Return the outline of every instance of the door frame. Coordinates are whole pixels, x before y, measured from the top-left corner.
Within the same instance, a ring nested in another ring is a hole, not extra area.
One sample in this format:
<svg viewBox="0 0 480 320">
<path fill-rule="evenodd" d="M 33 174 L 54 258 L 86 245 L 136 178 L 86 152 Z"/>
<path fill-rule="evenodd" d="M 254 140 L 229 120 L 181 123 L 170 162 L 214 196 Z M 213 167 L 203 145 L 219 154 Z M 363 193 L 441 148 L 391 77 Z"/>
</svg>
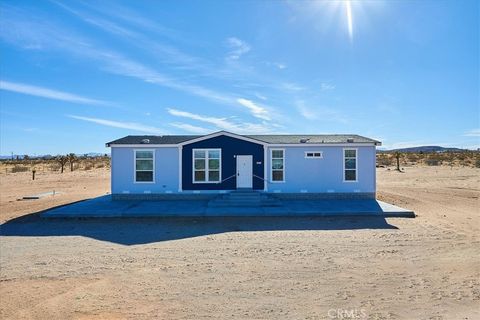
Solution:
<svg viewBox="0 0 480 320">
<path fill-rule="evenodd" d="M 236 188 L 239 189 L 253 189 L 253 155 L 237 155 L 236 158 Z M 251 171 L 249 172 L 250 176 L 250 186 L 248 187 L 240 187 L 239 184 L 239 173 L 240 175 L 239 166 L 239 156 L 240 158 L 242 157 L 250 160 L 251 167 Z"/>
</svg>

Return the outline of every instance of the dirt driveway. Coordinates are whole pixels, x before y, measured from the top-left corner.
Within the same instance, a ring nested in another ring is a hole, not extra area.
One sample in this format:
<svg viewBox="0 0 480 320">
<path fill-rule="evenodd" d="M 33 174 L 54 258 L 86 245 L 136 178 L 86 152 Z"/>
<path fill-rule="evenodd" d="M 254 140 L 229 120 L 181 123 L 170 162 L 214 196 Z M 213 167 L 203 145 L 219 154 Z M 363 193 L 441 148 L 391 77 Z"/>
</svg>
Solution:
<svg viewBox="0 0 480 320">
<path fill-rule="evenodd" d="M 380 198 L 415 210 L 420 217 L 413 219 L 389 219 L 367 218 L 345 219 L 258 219 L 186 220 L 145 219 L 75 220 L 40 220 L 34 216 L 13 219 L 49 204 L 50 198 L 28 203 L 31 207 L 25 208 L 23 202 L 7 202 L 19 195 L 31 191 L 21 183 L 13 185 L 1 178 L 2 219 L 10 221 L 3 224 L 0 242 L 0 318 L 5 319 L 145 319 L 149 318 L 168 319 L 237 318 L 300 319 L 368 318 L 375 319 L 476 319 L 480 317 L 480 296 L 479 195 L 480 175 L 478 169 L 458 168 L 407 168 L 405 174 L 379 169 L 378 173 Z M 61 177 L 62 188 L 74 192 L 89 184 L 98 186 L 98 196 L 108 191 L 108 180 L 100 174 L 87 178 L 73 175 Z"/>
</svg>

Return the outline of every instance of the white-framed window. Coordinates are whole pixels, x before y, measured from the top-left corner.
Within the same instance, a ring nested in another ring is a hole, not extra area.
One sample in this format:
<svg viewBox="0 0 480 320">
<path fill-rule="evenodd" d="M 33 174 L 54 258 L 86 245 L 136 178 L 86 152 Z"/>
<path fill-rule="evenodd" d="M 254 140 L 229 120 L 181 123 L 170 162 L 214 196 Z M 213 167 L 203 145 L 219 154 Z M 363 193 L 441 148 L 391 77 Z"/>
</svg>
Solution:
<svg viewBox="0 0 480 320">
<path fill-rule="evenodd" d="M 357 173 L 357 149 L 356 149 L 348 148 L 350 149 L 345 149 L 343 150 L 344 156 L 344 166 L 343 164 L 344 172 L 344 181 L 347 182 L 356 182 L 358 178 Z"/>
<path fill-rule="evenodd" d="M 323 158 L 323 152 L 321 151 L 305 151 L 305 158 L 308 159 L 319 159 Z"/>
<path fill-rule="evenodd" d="M 221 181 L 221 149 L 192 149 L 193 155 L 193 183 L 215 183 Z"/>
<path fill-rule="evenodd" d="M 285 180 L 285 150 L 283 149 L 272 149 L 271 152 L 271 182 L 284 182 Z"/>
<path fill-rule="evenodd" d="M 140 150 L 134 150 L 134 155 L 135 155 L 134 159 L 135 175 L 134 179 L 135 183 L 153 183 L 155 175 L 154 174 L 154 158 L 155 154 L 154 150 L 138 149 Z"/>
</svg>

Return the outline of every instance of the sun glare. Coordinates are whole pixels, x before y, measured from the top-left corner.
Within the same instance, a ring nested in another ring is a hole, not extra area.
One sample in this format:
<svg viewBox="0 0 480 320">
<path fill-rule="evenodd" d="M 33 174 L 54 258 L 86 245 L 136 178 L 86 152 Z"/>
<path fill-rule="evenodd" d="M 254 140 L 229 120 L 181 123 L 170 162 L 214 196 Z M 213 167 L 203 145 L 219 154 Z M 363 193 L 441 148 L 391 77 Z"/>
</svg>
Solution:
<svg viewBox="0 0 480 320">
<path fill-rule="evenodd" d="M 353 40 L 353 30 L 352 11 L 351 2 L 350 0 L 346 0 L 345 2 L 345 6 L 347 19 L 348 27 L 348 31 L 350 39 L 351 40 Z"/>
</svg>

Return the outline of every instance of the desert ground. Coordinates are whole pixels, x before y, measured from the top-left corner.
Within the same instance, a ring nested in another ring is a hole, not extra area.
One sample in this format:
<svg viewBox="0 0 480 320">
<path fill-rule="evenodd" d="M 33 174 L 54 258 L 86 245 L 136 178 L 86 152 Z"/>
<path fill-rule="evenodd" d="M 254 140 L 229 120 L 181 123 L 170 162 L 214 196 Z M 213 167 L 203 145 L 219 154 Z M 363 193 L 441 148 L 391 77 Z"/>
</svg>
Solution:
<svg viewBox="0 0 480 320">
<path fill-rule="evenodd" d="M 109 190 L 109 172 L 105 169 L 59 173 L 39 173 L 34 182 L 28 172 L 0 175 L 1 236 L 0 243 L 0 318 L 5 319 L 234 319 L 480 319 L 480 227 L 479 223 L 480 169 L 465 167 L 405 167 L 403 173 L 380 167 L 377 172 L 378 197 L 382 200 L 414 210 L 418 215 L 416 219 L 398 218 L 351 218 L 185 219 L 109 219 L 45 220 L 32 213 L 54 206 L 106 194 Z M 19 201 L 22 196 L 55 190 L 58 194 L 37 200 Z"/>
</svg>

